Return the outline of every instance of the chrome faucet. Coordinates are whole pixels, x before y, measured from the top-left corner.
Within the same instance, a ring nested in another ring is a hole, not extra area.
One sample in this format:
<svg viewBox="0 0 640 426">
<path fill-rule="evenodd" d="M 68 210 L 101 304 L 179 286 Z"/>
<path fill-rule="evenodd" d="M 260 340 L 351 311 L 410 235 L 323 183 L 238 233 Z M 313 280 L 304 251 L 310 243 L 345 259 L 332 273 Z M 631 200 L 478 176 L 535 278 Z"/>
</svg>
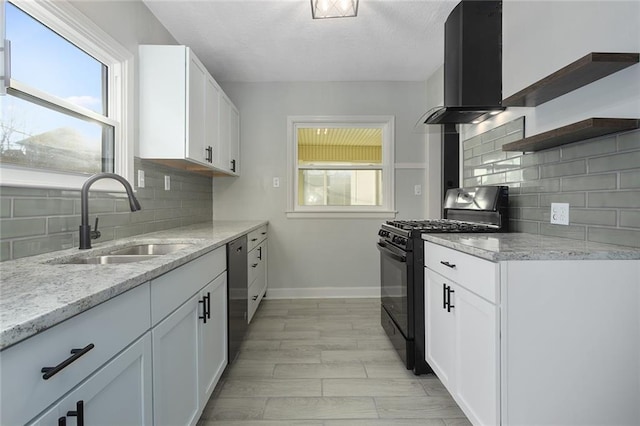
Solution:
<svg viewBox="0 0 640 426">
<path fill-rule="evenodd" d="M 134 212 L 142 209 L 133 192 L 131 185 L 123 177 L 113 173 L 98 173 L 88 178 L 84 183 L 81 190 L 81 224 L 79 228 L 79 249 L 91 249 L 91 238 L 97 238 L 101 235 L 97 231 L 98 220 L 96 219 L 95 229 L 92 233 L 88 217 L 88 194 L 90 186 L 96 181 L 101 179 L 110 178 L 119 181 L 124 187 L 128 196 L 131 211 Z"/>
</svg>

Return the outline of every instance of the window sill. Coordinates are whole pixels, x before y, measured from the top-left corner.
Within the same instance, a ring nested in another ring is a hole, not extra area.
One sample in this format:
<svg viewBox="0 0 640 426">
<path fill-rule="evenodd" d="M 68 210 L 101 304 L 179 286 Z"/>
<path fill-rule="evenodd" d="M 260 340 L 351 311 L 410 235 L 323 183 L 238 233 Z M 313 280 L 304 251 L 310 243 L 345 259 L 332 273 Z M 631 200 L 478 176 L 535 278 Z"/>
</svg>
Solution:
<svg viewBox="0 0 640 426">
<path fill-rule="evenodd" d="M 353 219 L 394 219 L 397 213 L 396 211 L 303 211 L 286 211 L 286 217 L 290 219 L 330 219 L 335 218 L 340 219 L 344 218 Z"/>
<path fill-rule="evenodd" d="M 53 172 L 31 169 L 15 168 L 5 165 L 0 165 L 0 185 L 4 187 L 47 188 L 45 189 L 74 190 L 80 191 L 84 183 L 91 175 L 81 175 L 59 172 Z M 125 192 L 124 187 L 120 183 L 110 179 L 104 179 L 95 182 L 91 187 L 91 191 L 113 192 L 116 193 Z"/>
</svg>

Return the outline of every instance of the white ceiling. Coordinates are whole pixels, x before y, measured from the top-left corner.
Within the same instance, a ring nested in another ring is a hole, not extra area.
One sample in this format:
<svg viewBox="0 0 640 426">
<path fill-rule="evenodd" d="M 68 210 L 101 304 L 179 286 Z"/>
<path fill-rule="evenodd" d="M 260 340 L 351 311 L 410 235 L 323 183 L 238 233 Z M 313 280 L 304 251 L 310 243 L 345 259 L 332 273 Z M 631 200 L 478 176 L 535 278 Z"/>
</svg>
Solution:
<svg viewBox="0 0 640 426">
<path fill-rule="evenodd" d="M 190 47 L 218 81 L 235 82 L 293 81 L 423 81 L 443 63 L 444 22 L 459 0 L 360 0 L 358 17 L 312 20 L 310 0 L 142 0 L 179 43 Z"/>
</svg>

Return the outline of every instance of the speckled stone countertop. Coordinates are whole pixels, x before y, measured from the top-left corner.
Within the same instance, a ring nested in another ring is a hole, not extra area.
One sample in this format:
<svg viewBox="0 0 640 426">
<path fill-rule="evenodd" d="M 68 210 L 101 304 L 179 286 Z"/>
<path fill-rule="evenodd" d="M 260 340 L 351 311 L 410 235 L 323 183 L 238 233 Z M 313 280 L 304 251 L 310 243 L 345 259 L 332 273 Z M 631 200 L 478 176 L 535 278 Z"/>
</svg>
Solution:
<svg viewBox="0 0 640 426">
<path fill-rule="evenodd" d="M 0 263 L 1 278 L 0 289 L 0 350 L 48 328 L 207 253 L 267 223 L 266 221 L 214 221 L 213 223 L 193 225 L 101 243 L 93 242 L 93 248 L 81 252 L 76 248 Z M 92 264 L 59 264 L 80 254 L 87 257 L 104 254 L 112 250 L 142 243 L 188 243 L 192 245 L 179 251 L 140 262 L 121 264 L 100 265 Z"/>
<path fill-rule="evenodd" d="M 514 260 L 635 260 L 640 259 L 640 249 L 631 247 L 604 244 L 547 236 L 522 233 L 481 233 L 477 234 L 461 233 L 445 233 L 441 234 L 423 234 L 422 239 L 494 262 Z"/>
</svg>

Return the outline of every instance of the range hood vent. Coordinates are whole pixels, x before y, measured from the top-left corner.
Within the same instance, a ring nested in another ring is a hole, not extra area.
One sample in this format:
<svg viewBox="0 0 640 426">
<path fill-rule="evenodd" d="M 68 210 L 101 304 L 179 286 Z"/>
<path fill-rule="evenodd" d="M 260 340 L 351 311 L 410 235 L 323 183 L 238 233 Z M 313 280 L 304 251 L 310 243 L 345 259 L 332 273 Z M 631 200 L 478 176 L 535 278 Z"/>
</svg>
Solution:
<svg viewBox="0 0 640 426">
<path fill-rule="evenodd" d="M 506 109 L 501 105 L 502 99 L 502 1 L 485 1 L 463 0 L 454 9 L 445 22 L 444 95 L 444 107 L 437 107 L 427 113 L 426 124 L 457 124 L 483 120 Z"/>
</svg>

